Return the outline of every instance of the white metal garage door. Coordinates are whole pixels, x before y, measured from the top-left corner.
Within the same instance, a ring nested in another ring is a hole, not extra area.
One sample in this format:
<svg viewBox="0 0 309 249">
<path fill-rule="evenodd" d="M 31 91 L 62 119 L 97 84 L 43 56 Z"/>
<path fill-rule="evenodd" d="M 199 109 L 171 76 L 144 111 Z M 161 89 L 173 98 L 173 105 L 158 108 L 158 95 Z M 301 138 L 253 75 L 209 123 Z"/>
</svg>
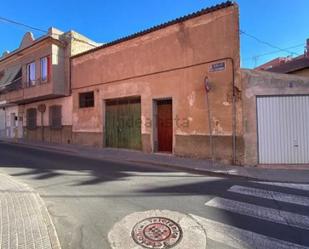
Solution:
<svg viewBox="0 0 309 249">
<path fill-rule="evenodd" d="M 257 111 L 258 133 L 259 164 L 296 164 L 309 163 L 309 96 L 266 96 L 264 97 L 257 97 Z"/>
</svg>

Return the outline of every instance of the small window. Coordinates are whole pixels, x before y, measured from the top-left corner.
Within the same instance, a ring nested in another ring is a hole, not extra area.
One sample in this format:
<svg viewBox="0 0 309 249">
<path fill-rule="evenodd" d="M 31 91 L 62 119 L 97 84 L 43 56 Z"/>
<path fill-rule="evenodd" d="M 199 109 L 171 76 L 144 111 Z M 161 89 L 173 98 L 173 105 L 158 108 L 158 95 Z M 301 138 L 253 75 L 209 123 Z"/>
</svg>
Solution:
<svg viewBox="0 0 309 249">
<path fill-rule="evenodd" d="M 36 85 L 35 84 L 35 77 L 36 73 L 35 66 L 35 62 L 34 62 L 27 64 L 27 85 L 28 87 Z"/>
<path fill-rule="evenodd" d="M 27 128 L 30 129 L 36 129 L 37 125 L 37 110 L 34 108 L 32 108 L 27 110 Z"/>
<path fill-rule="evenodd" d="M 81 93 L 79 95 L 79 107 L 82 108 L 90 107 L 94 107 L 94 92 L 92 91 L 93 92 L 89 92 Z"/>
<path fill-rule="evenodd" d="M 62 107 L 57 105 L 53 106 L 50 106 L 49 111 L 49 124 L 52 129 L 61 129 L 62 127 Z"/>
<path fill-rule="evenodd" d="M 41 82 L 47 82 L 49 79 L 50 71 L 49 73 L 50 69 L 50 57 L 44 57 L 40 59 L 41 75 Z"/>
</svg>

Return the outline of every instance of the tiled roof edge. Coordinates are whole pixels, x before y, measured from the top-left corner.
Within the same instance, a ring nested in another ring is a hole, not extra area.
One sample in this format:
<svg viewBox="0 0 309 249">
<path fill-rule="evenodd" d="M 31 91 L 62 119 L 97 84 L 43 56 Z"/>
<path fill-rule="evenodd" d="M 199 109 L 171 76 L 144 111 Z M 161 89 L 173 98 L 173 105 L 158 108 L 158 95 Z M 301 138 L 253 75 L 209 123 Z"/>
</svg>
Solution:
<svg viewBox="0 0 309 249">
<path fill-rule="evenodd" d="M 104 44 L 96 48 L 88 50 L 79 54 L 75 55 L 71 57 L 72 59 L 87 54 L 91 53 L 104 48 L 107 47 L 138 37 L 149 33 L 172 25 L 181 22 L 200 16 L 206 14 L 222 9 L 232 6 L 237 5 L 232 1 L 227 1 L 220 4 L 219 4 L 206 8 L 200 10 L 184 16 L 175 19 L 161 24 L 157 25 L 145 30 L 129 35 Z"/>
<path fill-rule="evenodd" d="M 268 69 L 267 71 L 271 72 L 288 73 L 289 73 L 307 68 L 309 68 L 309 58 L 305 57 L 303 58 L 294 60 L 287 62 L 284 64 L 278 65 L 274 67 Z"/>
</svg>

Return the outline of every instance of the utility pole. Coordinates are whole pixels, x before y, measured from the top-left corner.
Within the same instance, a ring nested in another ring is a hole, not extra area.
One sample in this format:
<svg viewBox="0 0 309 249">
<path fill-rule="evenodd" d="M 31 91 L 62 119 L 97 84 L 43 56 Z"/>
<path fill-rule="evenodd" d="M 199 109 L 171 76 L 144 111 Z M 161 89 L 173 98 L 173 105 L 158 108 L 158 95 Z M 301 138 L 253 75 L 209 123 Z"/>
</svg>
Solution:
<svg viewBox="0 0 309 249">
<path fill-rule="evenodd" d="M 46 110 L 46 106 L 45 104 L 41 104 L 38 106 L 38 110 L 41 114 L 41 137 L 43 143 L 44 141 L 44 113 Z"/>
<path fill-rule="evenodd" d="M 205 89 L 206 93 L 206 101 L 208 117 L 208 121 L 209 137 L 209 142 L 211 153 L 212 164 L 214 161 L 214 148 L 213 143 L 212 126 L 211 113 L 209 101 L 209 93 L 210 89 L 209 80 L 207 76 L 206 76 L 204 80 Z"/>
</svg>

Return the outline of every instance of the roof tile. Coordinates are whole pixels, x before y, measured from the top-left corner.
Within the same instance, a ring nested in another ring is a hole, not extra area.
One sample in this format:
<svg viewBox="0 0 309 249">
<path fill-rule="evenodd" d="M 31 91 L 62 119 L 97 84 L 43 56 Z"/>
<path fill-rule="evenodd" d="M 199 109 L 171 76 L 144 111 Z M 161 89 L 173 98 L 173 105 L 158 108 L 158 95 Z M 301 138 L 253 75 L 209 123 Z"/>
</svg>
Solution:
<svg viewBox="0 0 309 249">
<path fill-rule="evenodd" d="M 157 25 L 145 30 L 129 35 L 104 44 L 100 46 L 90 50 L 88 50 L 84 52 L 71 57 L 71 58 L 75 58 L 95 51 L 101 49 L 132 39 L 146 34 L 172 25 L 181 22 L 206 14 L 225 8 L 236 5 L 235 4 L 235 3 L 231 1 L 227 1 L 220 4 L 215 5 L 207 8 L 202 9 L 196 12 L 186 15 L 164 23 Z"/>
<path fill-rule="evenodd" d="M 281 73 L 289 73 L 293 72 L 307 68 L 309 68 L 309 58 L 305 57 L 304 57 L 300 59 L 295 59 L 293 60 L 277 66 L 275 66 L 267 70 L 267 71 Z"/>
</svg>

